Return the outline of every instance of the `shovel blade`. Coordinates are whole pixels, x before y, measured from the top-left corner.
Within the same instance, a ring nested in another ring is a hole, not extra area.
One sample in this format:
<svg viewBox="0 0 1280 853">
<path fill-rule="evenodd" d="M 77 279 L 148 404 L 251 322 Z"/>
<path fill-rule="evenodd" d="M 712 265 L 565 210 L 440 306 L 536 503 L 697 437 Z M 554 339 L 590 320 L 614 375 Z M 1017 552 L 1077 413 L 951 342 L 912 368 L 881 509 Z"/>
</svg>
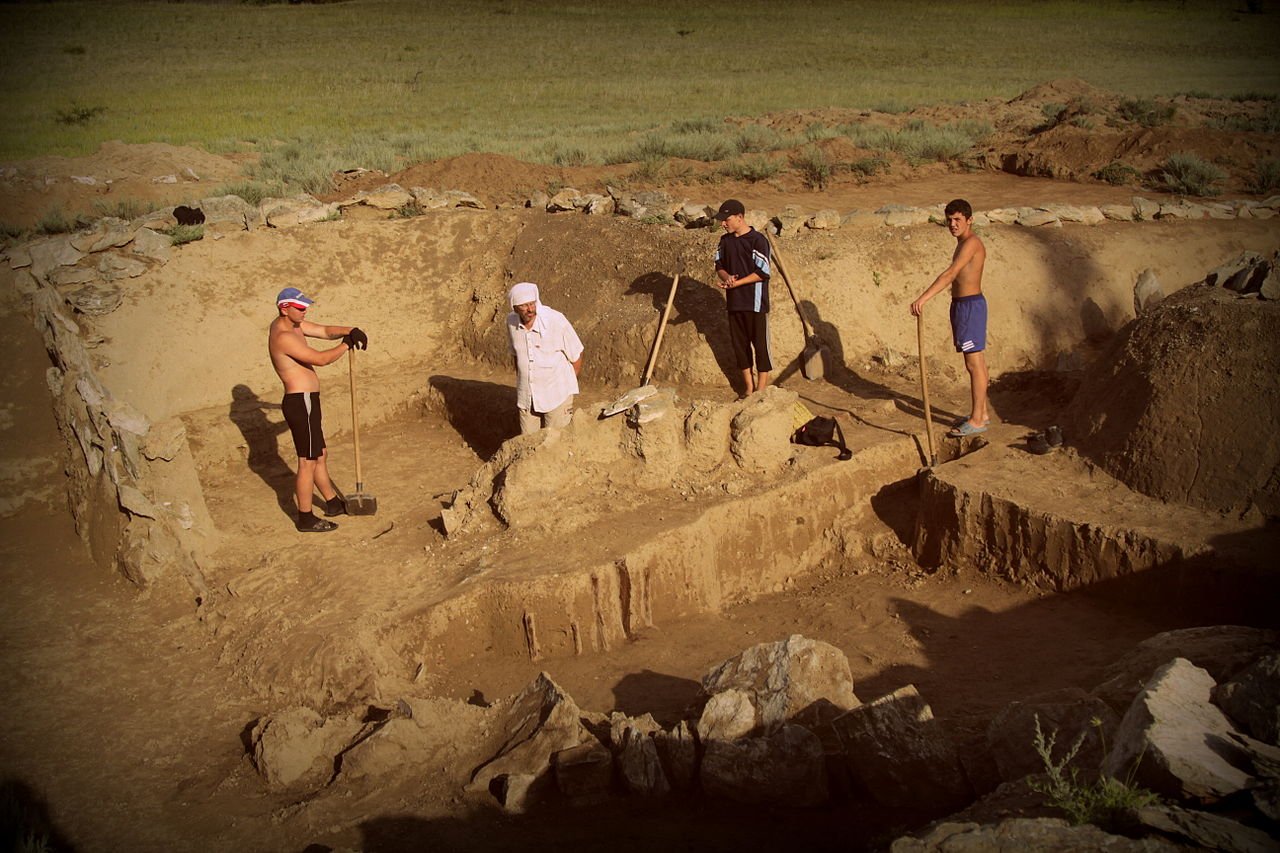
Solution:
<svg viewBox="0 0 1280 853">
<path fill-rule="evenodd" d="M 822 349 L 818 343 L 811 339 L 806 345 L 802 353 L 801 372 L 804 378 L 810 380 L 822 379 L 824 375 L 824 361 Z"/>
<path fill-rule="evenodd" d="M 377 508 L 377 500 L 374 496 L 361 492 L 357 492 L 345 497 L 345 505 L 348 514 L 353 516 L 372 515 L 376 514 Z"/>
</svg>

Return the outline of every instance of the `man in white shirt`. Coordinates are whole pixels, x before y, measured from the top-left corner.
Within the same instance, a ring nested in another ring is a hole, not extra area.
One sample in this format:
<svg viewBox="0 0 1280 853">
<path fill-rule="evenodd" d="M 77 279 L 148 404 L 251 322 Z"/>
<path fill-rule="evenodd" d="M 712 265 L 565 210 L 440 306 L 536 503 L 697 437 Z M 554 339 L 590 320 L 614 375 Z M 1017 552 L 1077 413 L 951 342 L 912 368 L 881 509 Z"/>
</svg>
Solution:
<svg viewBox="0 0 1280 853">
<path fill-rule="evenodd" d="M 563 314 L 540 303 L 537 284 L 521 281 L 510 290 L 511 313 L 506 318 L 517 381 L 517 402 L 521 434 L 533 433 L 542 428 L 563 428 L 571 422 L 573 410 L 573 397 L 579 390 L 577 379 L 582 366 L 583 346 L 573 327 Z"/>
</svg>

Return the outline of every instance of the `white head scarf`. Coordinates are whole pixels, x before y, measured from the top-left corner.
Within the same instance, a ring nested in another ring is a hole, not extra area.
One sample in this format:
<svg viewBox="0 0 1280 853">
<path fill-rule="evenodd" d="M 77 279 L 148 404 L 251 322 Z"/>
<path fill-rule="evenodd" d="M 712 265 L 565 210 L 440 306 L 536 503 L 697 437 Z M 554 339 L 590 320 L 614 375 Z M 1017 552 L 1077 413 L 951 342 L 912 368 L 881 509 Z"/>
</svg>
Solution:
<svg viewBox="0 0 1280 853">
<path fill-rule="evenodd" d="M 536 284 L 529 282 L 520 282 L 512 287 L 509 294 L 510 304 L 513 310 L 515 306 L 532 302 L 538 303 L 540 308 L 538 288 Z"/>
</svg>

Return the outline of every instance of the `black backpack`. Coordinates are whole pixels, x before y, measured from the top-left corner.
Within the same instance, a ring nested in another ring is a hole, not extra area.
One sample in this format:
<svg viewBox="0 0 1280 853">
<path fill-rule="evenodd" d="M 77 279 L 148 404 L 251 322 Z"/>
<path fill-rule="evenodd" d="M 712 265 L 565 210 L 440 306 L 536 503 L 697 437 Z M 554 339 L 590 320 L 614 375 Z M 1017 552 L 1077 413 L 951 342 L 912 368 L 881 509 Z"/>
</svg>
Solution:
<svg viewBox="0 0 1280 853">
<path fill-rule="evenodd" d="M 837 460 L 849 460 L 853 454 L 847 447 L 841 427 L 835 418 L 823 416 L 815 416 L 795 430 L 791 439 L 792 443 L 818 447 L 832 445 L 840 448 Z"/>
</svg>

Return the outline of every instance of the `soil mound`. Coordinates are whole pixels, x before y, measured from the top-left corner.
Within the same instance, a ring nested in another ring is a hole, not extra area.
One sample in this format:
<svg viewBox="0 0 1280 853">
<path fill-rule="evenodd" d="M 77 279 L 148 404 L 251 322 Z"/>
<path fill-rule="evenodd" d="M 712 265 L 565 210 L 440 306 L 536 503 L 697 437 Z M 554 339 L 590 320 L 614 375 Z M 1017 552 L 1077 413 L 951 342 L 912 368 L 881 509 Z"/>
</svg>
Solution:
<svg viewBox="0 0 1280 853">
<path fill-rule="evenodd" d="M 1163 500 L 1231 513 L 1259 510 L 1272 520 L 1280 515 L 1280 437 L 1275 430 L 1280 411 L 1280 303 L 1242 297 L 1216 286 L 1188 286 L 1160 303 L 1151 313 L 1130 323 L 1086 375 L 1069 411 L 1069 439 L 1084 453 L 1135 490 Z"/>
</svg>

